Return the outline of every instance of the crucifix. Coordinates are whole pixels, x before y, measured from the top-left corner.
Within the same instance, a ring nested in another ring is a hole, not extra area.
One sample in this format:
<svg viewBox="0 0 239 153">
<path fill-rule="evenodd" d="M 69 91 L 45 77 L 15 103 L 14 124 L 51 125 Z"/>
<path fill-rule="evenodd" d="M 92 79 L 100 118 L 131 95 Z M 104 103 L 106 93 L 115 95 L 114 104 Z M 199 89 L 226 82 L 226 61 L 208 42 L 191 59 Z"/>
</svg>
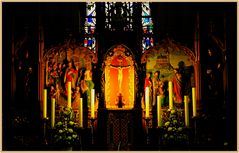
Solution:
<svg viewBox="0 0 239 153">
<path fill-rule="evenodd" d="M 122 57 L 123 56 L 119 55 L 117 61 L 118 59 L 119 65 L 118 66 L 112 65 L 110 65 L 110 67 L 118 70 L 118 85 L 119 89 L 118 87 L 119 93 L 120 95 L 122 92 L 122 87 L 123 73 L 123 69 L 127 69 L 130 68 L 130 65 L 126 66 L 122 66 L 122 61 L 123 63 L 122 58 Z"/>
</svg>

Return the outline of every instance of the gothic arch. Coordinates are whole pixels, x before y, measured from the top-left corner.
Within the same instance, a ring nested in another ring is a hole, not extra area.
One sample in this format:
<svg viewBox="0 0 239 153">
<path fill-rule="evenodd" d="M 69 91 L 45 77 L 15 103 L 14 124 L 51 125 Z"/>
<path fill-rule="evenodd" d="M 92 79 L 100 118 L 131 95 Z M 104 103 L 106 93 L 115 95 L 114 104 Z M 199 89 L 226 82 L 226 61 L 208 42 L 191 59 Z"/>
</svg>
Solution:
<svg viewBox="0 0 239 153">
<path fill-rule="evenodd" d="M 102 67 L 103 71 L 102 78 L 102 93 L 104 93 L 105 101 L 105 107 L 108 109 L 118 109 L 119 104 L 118 106 L 120 100 L 122 100 L 123 106 L 122 108 L 128 109 L 132 109 L 134 107 L 135 103 L 135 99 L 137 91 L 136 85 L 137 83 L 136 64 L 134 56 L 131 50 L 126 46 L 122 44 L 118 45 L 115 45 L 110 48 L 106 53 L 103 62 Z"/>
</svg>

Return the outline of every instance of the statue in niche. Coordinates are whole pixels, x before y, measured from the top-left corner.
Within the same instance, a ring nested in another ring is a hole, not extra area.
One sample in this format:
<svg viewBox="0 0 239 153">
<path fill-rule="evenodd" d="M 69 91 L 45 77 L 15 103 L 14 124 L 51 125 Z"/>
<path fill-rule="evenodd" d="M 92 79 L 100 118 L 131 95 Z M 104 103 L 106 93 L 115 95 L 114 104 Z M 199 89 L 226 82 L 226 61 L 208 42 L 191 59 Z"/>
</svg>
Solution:
<svg viewBox="0 0 239 153">
<path fill-rule="evenodd" d="M 218 94 L 218 87 L 219 89 L 218 81 L 219 83 L 218 78 L 220 77 L 219 73 L 222 66 L 221 67 L 221 63 L 218 57 L 217 58 L 214 52 L 210 47 L 208 50 L 208 54 L 206 68 L 207 85 L 207 91 L 209 92 L 207 92 L 209 96 L 217 96 Z"/>
<path fill-rule="evenodd" d="M 24 86 L 19 86 L 18 90 L 19 90 L 20 97 L 22 98 L 22 94 L 25 100 L 23 101 L 31 103 L 30 102 L 33 95 L 32 94 L 34 86 L 33 73 L 33 63 L 29 56 L 29 52 L 28 49 L 26 49 L 22 52 L 24 52 L 23 56 L 20 60 L 19 71 L 21 74 L 19 80 L 21 85 L 23 85 Z"/>
<path fill-rule="evenodd" d="M 31 91 L 32 82 L 33 80 L 32 81 L 33 77 L 32 79 L 33 75 L 33 71 L 31 67 L 29 67 L 26 75 L 24 80 L 25 86 L 25 93 L 27 97 L 28 97 Z"/>
<path fill-rule="evenodd" d="M 110 67 L 118 70 L 118 90 L 119 92 L 117 93 L 122 94 L 122 88 L 123 74 L 123 69 L 127 69 L 130 68 L 130 65 L 126 66 L 123 66 L 122 61 L 123 63 L 123 59 L 122 56 L 118 56 L 118 59 L 117 59 L 119 63 L 119 65 L 118 66 L 110 65 Z"/>
</svg>

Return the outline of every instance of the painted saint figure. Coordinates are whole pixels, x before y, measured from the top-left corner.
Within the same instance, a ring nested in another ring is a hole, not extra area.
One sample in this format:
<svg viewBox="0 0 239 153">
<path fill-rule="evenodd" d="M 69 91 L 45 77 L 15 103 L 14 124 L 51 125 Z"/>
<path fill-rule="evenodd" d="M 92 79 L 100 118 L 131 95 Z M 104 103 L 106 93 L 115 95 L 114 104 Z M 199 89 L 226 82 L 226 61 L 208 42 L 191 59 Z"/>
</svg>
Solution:
<svg viewBox="0 0 239 153">
<path fill-rule="evenodd" d="M 152 81 L 153 83 L 153 101 L 152 105 L 155 106 L 157 98 L 157 97 L 159 90 L 159 81 L 160 83 L 159 74 L 160 72 L 159 71 L 155 71 L 154 74 Z"/>
<path fill-rule="evenodd" d="M 175 76 L 172 80 L 173 85 L 174 101 L 175 103 L 182 104 L 183 100 L 183 85 L 182 72 L 178 71 L 180 70 L 175 70 Z"/>
<path fill-rule="evenodd" d="M 151 74 L 152 73 L 148 72 L 147 71 L 145 80 L 144 85 L 144 94 L 146 90 L 146 87 L 150 88 L 149 89 L 149 101 L 150 105 L 149 105 L 151 109 L 152 107 L 152 88 L 151 90 L 152 87 Z"/>
<path fill-rule="evenodd" d="M 90 101 L 91 97 L 91 89 L 94 89 L 94 84 L 92 80 L 92 71 L 89 69 L 87 69 L 84 74 L 84 81 L 82 85 L 83 86 L 84 86 L 84 82 L 85 84 L 87 86 L 82 88 L 86 88 L 87 98 L 87 104 L 89 108 L 90 106 L 91 99 Z"/>
<path fill-rule="evenodd" d="M 67 92 L 68 82 L 71 82 L 71 87 L 74 88 L 75 88 L 74 75 L 75 71 L 73 67 L 71 60 L 68 64 L 68 67 L 67 68 L 64 76 L 65 90 L 66 93 L 65 93 L 67 96 Z"/>
<path fill-rule="evenodd" d="M 74 99 L 72 104 L 72 108 L 74 109 L 78 109 L 79 107 L 81 95 L 80 94 L 80 87 L 76 87 L 76 89 L 74 93 L 72 98 Z"/>
</svg>

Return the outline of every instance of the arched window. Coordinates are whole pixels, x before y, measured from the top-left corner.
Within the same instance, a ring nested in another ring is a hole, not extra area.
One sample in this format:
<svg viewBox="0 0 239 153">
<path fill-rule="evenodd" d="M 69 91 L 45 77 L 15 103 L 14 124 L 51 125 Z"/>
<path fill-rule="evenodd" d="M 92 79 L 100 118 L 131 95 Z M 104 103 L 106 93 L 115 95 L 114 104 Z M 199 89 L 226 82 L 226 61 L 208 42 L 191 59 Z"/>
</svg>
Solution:
<svg viewBox="0 0 239 153">
<path fill-rule="evenodd" d="M 153 46 L 154 45 L 153 34 L 153 24 L 151 16 L 151 10 L 149 4 L 149 2 L 143 2 L 142 4 L 141 2 L 142 12 L 142 28 L 143 32 L 142 37 L 142 52 L 144 53 L 145 50 Z"/>
<path fill-rule="evenodd" d="M 95 53 L 96 51 L 96 41 L 95 37 L 96 21 L 96 6 L 95 2 L 88 2 L 90 3 L 86 3 L 86 13 L 85 28 L 85 32 L 84 47 L 88 47 L 90 49 Z"/>
<path fill-rule="evenodd" d="M 132 26 L 133 20 L 133 2 L 123 2 L 125 3 L 117 2 L 106 2 L 105 5 L 105 18 L 106 16 L 105 23 L 105 28 L 111 31 L 131 31 L 133 30 Z"/>
</svg>

